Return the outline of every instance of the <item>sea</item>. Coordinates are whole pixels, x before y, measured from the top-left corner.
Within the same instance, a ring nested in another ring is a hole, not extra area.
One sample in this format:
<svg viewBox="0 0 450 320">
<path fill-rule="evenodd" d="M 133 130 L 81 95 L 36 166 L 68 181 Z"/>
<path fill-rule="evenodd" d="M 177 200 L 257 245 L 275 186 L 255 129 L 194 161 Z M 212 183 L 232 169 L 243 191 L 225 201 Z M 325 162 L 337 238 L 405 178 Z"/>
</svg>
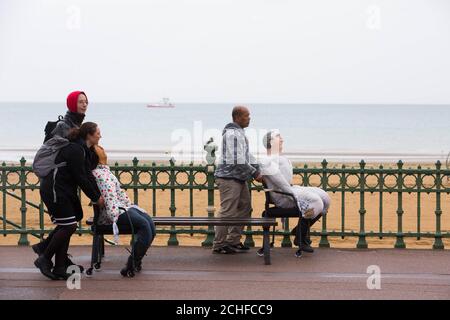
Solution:
<svg viewBox="0 0 450 320">
<path fill-rule="evenodd" d="M 261 138 L 269 130 L 278 130 L 284 140 L 284 153 L 294 161 L 319 162 L 325 159 L 330 162 L 396 162 L 433 163 L 437 161 L 446 162 L 450 151 L 450 105 L 380 105 L 354 104 L 350 105 L 249 103 L 251 122 L 246 131 L 252 153 L 258 157 L 265 153 Z M 131 161 L 134 157 L 147 161 L 164 161 L 172 158 L 177 162 L 205 162 L 204 144 L 211 138 L 220 147 L 223 127 L 230 122 L 233 103 L 175 103 L 175 108 L 148 108 L 146 103 L 102 103 L 90 102 L 85 120 L 95 122 L 100 126 L 102 137 L 100 143 L 105 149 L 110 160 Z M 0 107 L 0 161 L 17 162 L 23 156 L 29 163 L 43 141 L 45 124 L 49 121 L 55 121 L 59 115 L 64 115 L 67 109 L 64 103 L 1 102 Z"/>
</svg>

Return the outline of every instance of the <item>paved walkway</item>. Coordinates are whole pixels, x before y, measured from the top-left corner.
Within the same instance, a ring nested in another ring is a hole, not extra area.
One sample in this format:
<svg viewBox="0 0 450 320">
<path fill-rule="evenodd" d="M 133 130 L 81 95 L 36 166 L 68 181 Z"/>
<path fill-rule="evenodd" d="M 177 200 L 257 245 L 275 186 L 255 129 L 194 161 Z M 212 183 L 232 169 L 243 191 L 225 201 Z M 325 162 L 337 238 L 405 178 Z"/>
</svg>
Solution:
<svg viewBox="0 0 450 320">
<path fill-rule="evenodd" d="M 106 247 L 106 257 L 103 263 L 101 272 L 95 272 L 92 278 L 82 277 L 80 290 L 68 290 L 65 281 L 53 281 L 45 279 L 34 266 L 33 262 L 36 257 L 30 247 L 0 246 L 0 299 L 450 299 L 450 251 L 381 249 L 374 250 L 340 249 L 316 249 L 315 254 L 305 254 L 300 260 L 294 257 L 294 249 L 276 248 L 272 250 L 272 265 L 265 266 L 262 259 L 255 254 L 256 248 L 249 253 L 233 255 L 213 255 L 209 249 L 194 247 L 154 247 L 144 261 L 144 270 L 133 279 L 123 279 L 119 273 L 127 254 L 124 247 Z M 368 290 L 367 283 L 368 276 L 367 268 L 372 265 L 379 266 L 381 273 L 381 289 Z M 90 258 L 90 246 L 76 246 L 69 249 L 75 261 L 87 266 Z"/>
</svg>

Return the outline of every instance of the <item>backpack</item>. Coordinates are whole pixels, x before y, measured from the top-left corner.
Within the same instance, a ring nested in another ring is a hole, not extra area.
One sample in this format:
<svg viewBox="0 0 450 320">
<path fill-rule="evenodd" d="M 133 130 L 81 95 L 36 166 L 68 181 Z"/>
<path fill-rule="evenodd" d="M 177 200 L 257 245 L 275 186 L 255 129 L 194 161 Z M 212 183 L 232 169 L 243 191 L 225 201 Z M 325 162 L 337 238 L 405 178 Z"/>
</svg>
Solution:
<svg viewBox="0 0 450 320">
<path fill-rule="evenodd" d="M 48 121 L 44 130 L 45 134 L 44 143 L 50 139 L 52 138 L 52 133 L 56 127 L 58 123 L 64 119 L 62 115 L 59 115 L 57 121 Z"/>
<path fill-rule="evenodd" d="M 33 172 L 41 179 L 47 177 L 53 170 L 53 189 L 54 201 L 56 204 L 55 180 L 58 168 L 66 166 L 67 164 L 66 162 L 62 162 L 58 164 L 55 164 L 55 160 L 58 154 L 61 149 L 69 144 L 69 140 L 65 138 L 59 136 L 55 136 L 47 141 L 40 147 L 35 156 L 32 166 Z"/>
</svg>

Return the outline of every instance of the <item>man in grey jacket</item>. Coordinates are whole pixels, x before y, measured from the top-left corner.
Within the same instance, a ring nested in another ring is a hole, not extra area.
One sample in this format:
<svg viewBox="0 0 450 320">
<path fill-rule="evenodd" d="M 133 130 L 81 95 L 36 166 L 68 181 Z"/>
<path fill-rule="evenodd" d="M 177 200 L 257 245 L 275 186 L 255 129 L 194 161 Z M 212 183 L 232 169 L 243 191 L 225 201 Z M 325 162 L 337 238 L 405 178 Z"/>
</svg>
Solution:
<svg viewBox="0 0 450 320">
<path fill-rule="evenodd" d="M 250 217 L 251 209 L 250 192 L 247 183 L 249 179 L 253 178 L 258 181 L 262 181 L 262 179 L 259 168 L 253 156 L 250 154 L 248 140 L 245 135 L 244 128 L 248 127 L 250 122 L 250 112 L 245 106 L 236 106 L 232 112 L 233 122 L 226 125 L 223 131 L 222 152 L 215 173 L 216 182 L 218 186 L 220 195 L 220 209 L 217 216 L 221 218 L 241 218 Z M 215 237 L 213 245 L 213 253 L 230 254 L 238 252 L 245 252 L 250 249 L 241 242 L 241 235 L 243 230 L 243 226 L 215 226 Z"/>
</svg>

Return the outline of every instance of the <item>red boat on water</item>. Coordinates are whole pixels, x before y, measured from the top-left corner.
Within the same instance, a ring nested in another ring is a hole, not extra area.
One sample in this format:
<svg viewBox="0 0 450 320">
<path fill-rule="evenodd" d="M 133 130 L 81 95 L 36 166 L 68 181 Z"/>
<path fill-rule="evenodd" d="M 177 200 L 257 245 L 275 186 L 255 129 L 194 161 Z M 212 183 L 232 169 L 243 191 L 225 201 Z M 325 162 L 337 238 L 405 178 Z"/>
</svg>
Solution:
<svg viewBox="0 0 450 320">
<path fill-rule="evenodd" d="M 147 107 L 150 108 L 173 108 L 176 106 L 170 102 L 169 99 L 170 98 L 163 98 L 161 103 L 151 104 L 147 104 Z"/>
</svg>

